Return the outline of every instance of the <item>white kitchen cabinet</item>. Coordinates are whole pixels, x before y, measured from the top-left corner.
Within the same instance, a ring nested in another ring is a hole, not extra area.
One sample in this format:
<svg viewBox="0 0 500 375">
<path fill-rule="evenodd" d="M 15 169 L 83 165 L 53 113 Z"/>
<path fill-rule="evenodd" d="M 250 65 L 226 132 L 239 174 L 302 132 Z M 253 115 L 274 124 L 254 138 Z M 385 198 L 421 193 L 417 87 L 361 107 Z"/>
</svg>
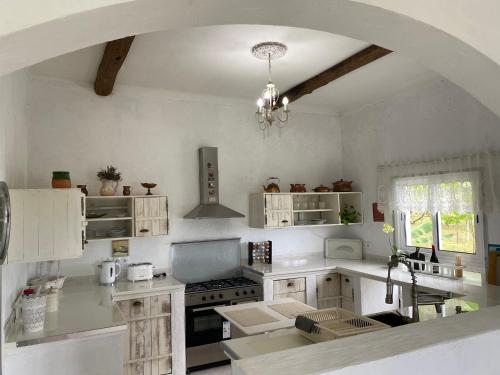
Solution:
<svg viewBox="0 0 500 375">
<path fill-rule="evenodd" d="M 276 228 L 306 226 L 326 226 L 341 225 L 339 214 L 344 207 L 354 208 L 360 215 L 356 223 L 352 224 L 363 224 L 362 207 L 362 193 L 358 192 L 335 192 L 319 193 L 311 192 L 309 193 L 256 193 L 250 195 L 250 205 L 249 209 L 250 217 L 250 226 L 257 228 Z"/>
<path fill-rule="evenodd" d="M 180 294 L 161 293 L 157 294 L 148 293 L 131 296 L 122 296 L 115 299 L 127 322 L 128 328 L 127 332 L 124 336 L 123 349 L 123 375 L 150 375 L 179 374 L 184 372 L 185 366 L 183 337 L 176 337 L 174 333 L 181 325 L 182 332 L 177 333 L 184 334 L 183 319 L 176 321 L 174 315 L 175 296 Z M 178 309 L 177 314 L 184 313 L 183 309 Z M 175 359 L 176 355 L 184 357 Z"/>
<path fill-rule="evenodd" d="M 79 189 L 10 189 L 11 209 L 11 233 L 7 259 L 7 263 L 48 261 L 80 257 L 83 253 L 85 229 L 85 201 L 84 196 Z"/>
<path fill-rule="evenodd" d="M 144 197 L 137 197 L 134 199 L 135 215 L 135 237 L 143 237 L 164 235 L 168 234 L 168 201 L 166 196 L 146 196 Z"/>
<path fill-rule="evenodd" d="M 86 197 L 87 207 L 87 212 L 94 217 L 88 218 L 87 237 L 89 241 L 102 240 L 112 240 L 136 237 L 145 237 L 167 235 L 169 230 L 168 204 L 168 200 L 167 196 L 158 196 L 90 196 Z"/>
<path fill-rule="evenodd" d="M 341 286 L 340 276 L 337 272 L 324 275 L 319 275 L 316 277 L 317 293 L 317 301 L 318 309 L 322 309 L 336 307 L 341 307 L 341 296 L 340 292 Z"/>
</svg>

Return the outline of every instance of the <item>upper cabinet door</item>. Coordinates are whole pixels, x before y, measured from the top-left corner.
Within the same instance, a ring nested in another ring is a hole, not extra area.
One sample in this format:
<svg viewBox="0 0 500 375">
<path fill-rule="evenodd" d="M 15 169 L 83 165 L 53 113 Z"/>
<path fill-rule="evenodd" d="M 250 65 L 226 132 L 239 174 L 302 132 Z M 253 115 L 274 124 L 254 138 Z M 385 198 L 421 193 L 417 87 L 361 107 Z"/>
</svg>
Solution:
<svg viewBox="0 0 500 375">
<path fill-rule="evenodd" d="M 82 247 L 82 227 L 84 223 L 84 215 L 81 204 L 82 194 L 79 189 L 14 189 L 10 191 L 11 197 L 11 239 L 8 251 L 8 263 L 23 262 L 32 262 L 73 258 L 81 256 L 83 252 Z"/>
<path fill-rule="evenodd" d="M 135 237 L 142 237 L 164 235 L 168 235 L 168 201 L 166 196 L 154 196 L 150 197 L 141 197 L 135 198 Z"/>
</svg>

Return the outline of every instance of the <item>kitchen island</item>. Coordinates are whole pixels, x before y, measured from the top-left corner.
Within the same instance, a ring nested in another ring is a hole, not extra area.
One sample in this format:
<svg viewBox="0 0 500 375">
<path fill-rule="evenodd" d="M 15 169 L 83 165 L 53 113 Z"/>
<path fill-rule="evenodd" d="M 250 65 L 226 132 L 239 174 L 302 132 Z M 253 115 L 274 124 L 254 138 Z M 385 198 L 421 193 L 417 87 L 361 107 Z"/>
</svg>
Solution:
<svg viewBox="0 0 500 375">
<path fill-rule="evenodd" d="M 476 279 L 466 277 L 461 280 L 448 279 L 425 275 L 418 275 L 419 290 L 434 292 L 449 292 L 466 300 L 478 303 L 482 307 L 480 311 L 431 320 L 332 341 L 299 347 L 232 361 L 233 374 L 355 374 L 421 374 L 423 370 L 430 373 L 449 374 L 477 373 L 482 374 L 497 374 L 497 367 L 490 363 L 500 342 L 500 305 L 500 287 L 480 284 Z M 385 282 L 387 267 L 384 262 L 372 260 L 356 261 L 308 257 L 278 260 L 271 265 L 262 265 L 246 266 L 246 270 L 266 279 L 289 275 L 306 274 L 310 272 L 334 271 Z M 394 270 L 391 276 L 395 283 L 404 287 L 411 285 L 409 273 L 402 268 Z"/>
</svg>

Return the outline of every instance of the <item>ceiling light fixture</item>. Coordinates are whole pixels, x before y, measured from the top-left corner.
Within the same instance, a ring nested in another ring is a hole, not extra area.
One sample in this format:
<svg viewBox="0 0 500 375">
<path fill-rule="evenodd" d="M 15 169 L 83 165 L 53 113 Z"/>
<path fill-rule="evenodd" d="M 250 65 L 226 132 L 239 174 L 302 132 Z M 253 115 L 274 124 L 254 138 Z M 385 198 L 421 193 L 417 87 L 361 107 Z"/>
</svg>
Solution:
<svg viewBox="0 0 500 375">
<path fill-rule="evenodd" d="M 287 51 L 286 45 L 278 42 L 266 42 L 255 45 L 252 49 L 252 54 L 257 58 L 269 61 L 268 62 L 268 69 L 269 73 L 268 82 L 266 86 L 257 102 L 257 106 L 258 108 L 255 114 L 256 121 L 262 131 L 270 128 L 277 119 L 276 125 L 280 128 L 286 126 L 288 119 L 290 110 L 288 108 L 289 101 L 287 97 L 283 97 L 281 101 L 283 106 L 281 110 L 278 104 L 279 92 L 272 80 L 271 71 L 271 60 L 283 57 Z"/>
</svg>

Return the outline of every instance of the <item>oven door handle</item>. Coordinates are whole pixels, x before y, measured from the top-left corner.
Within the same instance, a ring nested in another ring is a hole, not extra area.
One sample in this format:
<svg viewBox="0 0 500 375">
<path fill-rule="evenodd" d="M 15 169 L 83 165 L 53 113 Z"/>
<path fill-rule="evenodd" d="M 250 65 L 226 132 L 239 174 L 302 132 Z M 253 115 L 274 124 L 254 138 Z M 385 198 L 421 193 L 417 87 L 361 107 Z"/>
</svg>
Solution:
<svg viewBox="0 0 500 375">
<path fill-rule="evenodd" d="M 227 305 L 223 304 L 224 305 L 207 306 L 208 307 L 197 308 L 189 309 L 194 313 L 203 311 L 212 310 L 215 308 L 220 307 L 227 307 Z"/>
</svg>

